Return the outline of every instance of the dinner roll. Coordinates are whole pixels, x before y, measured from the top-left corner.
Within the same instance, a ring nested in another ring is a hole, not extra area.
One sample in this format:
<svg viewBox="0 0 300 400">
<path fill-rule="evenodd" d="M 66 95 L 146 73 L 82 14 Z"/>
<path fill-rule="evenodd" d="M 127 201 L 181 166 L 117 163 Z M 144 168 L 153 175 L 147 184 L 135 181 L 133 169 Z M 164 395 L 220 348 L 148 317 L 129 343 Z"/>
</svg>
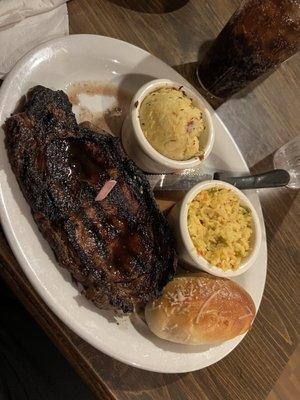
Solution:
<svg viewBox="0 0 300 400">
<path fill-rule="evenodd" d="M 148 303 L 145 310 L 146 321 L 151 331 L 159 337 L 173 342 L 192 345 L 209 344 L 229 340 L 248 331 L 253 321 L 256 311 L 254 303 L 250 295 L 236 283 L 228 279 L 201 273 L 192 273 L 177 277 L 167 284 L 160 298 Z"/>
</svg>

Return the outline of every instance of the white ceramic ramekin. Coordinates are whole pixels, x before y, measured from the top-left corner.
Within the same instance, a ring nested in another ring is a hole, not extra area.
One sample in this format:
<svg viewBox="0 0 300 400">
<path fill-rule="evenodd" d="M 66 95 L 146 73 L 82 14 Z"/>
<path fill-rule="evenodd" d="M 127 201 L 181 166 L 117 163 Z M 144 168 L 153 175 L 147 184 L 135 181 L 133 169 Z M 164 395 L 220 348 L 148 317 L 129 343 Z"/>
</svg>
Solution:
<svg viewBox="0 0 300 400">
<path fill-rule="evenodd" d="M 211 181 L 205 181 L 198 184 L 189 191 L 181 202 L 175 205 L 168 216 L 170 224 L 176 237 L 178 256 L 189 265 L 197 269 L 203 270 L 213 275 L 221 277 L 231 277 L 240 275 L 247 271 L 253 264 L 258 254 L 261 242 L 261 229 L 258 216 L 253 206 L 246 196 L 238 189 L 229 183 L 215 180 Z M 242 262 L 238 269 L 234 270 L 224 270 L 211 264 L 204 258 L 198 254 L 189 235 L 187 221 L 188 209 L 191 202 L 198 193 L 204 190 L 210 189 L 214 187 L 218 187 L 232 190 L 239 198 L 242 205 L 246 206 L 251 210 L 252 218 L 252 226 L 253 232 L 251 242 L 251 250 L 249 254 Z"/>
<path fill-rule="evenodd" d="M 208 157 L 212 149 L 214 141 L 214 132 L 212 120 L 210 113 L 205 104 L 201 96 L 188 88 L 168 79 L 157 79 L 147 83 L 140 88 L 135 95 L 132 100 L 129 112 L 123 124 L 122 131 L 122 142 L 126 152 L 130 158 L 134 160 L 139 167 L 145 171 L 154 173 L 173 172 L 188 168 L 193 168 L 201 164 L 202 161 Z M 180 161 L 170 159 L 161 154 L 153 148 L 146 138 L 141 128 L 139 120 L 139 112 L 140 106 L 145 97 L 150 93 L 162 87 L 172 87 L 177 89 L 182 88 L 186 95 L 192 99 L 193 105 L 199 107 L 203 113 L 203 117 L 206 128 L 202 136 L 201 145 L 204 150 L 204 158 L 194 157 L 190 160 Z"/>
</svg>

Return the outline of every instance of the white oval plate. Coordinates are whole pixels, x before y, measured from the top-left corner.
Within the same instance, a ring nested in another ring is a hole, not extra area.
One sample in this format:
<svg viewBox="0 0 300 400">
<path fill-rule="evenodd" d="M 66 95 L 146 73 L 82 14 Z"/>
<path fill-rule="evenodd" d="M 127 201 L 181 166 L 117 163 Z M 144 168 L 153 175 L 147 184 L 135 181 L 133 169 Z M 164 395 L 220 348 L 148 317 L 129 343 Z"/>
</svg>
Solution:
<svg viewBox="0 0 300 400">
<path fill-rule="evenodd" d="M 41 297 L 59 318 L 75 332 L 97 349 L 123 362 L 143 369 L 166 373 L 185 372 L 204 368 L 220 360 L 233 350 L 243 337 L 239 337 L 229 342 L 214 346 L 204 346 L 190 347 L 167 342 L 154 336 L 140 318 L 124 319 L 117 325 L 112 314 L 98 309 L 86 300 L 78 291 L 71 280 L 69 273 L 58 265 L 48 244 L 41 236 L 32 218 L 29 207 L 24 198 L 9 165 L 4 144 L 4 134 L 2 129 L 0 135 L 0 207 L 2 223 L 7 237 L 15 255 L 28 278 Z M 128 91 L 132 94 L 144 83 L 155 78 L 167 78 L 189 86 L 186 80 L 165 63 L 141 49 L 130 44 L 111 38 L 93 35 L 73 35 L 48 42 L 29 53 L 18 63 L 5 80 L 0 91 L 0 126 L 13 111 L 19 99 L 34 85 L 41 84 L 54 89 L 66 89 L 71 82 L 95 80 L 108 84 L 114 84 Z M 209 167 L 240 171 L 248 171 L 245 161 L 227 129 L 217 115 L 212 110 L 216 133 L 216 139 L 213 152 L 206 163 Z M 263 235 L 260 251 L 256 264 L 246 273 L 235 279 L 239 283 L 249 292 L 258 308 L 262 297 L 266 276 L 267 255 L 264 225 L 259 199 L 255 191 L 248 191 L 247 195 L 259 214 Z"/>
</svg>

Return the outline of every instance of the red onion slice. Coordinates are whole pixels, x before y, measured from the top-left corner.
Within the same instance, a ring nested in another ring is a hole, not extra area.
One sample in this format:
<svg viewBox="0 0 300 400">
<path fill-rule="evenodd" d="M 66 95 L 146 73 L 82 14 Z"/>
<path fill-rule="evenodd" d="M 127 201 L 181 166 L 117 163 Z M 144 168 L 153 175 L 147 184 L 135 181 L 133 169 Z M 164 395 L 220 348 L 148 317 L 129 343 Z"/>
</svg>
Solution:
<svg viewBox="0 0 300 400">
<path fill-rule="evenodd" d="M 105 199 L 108 195 L 112 189 L 113 189 L 117 182 L 118 181 L 113 180 L 109 180 L 105 182 L 105 183 L 97 195 L 95 199 L 95 201 L 101 201 Z"/>
<path fill-rule="evenodd" d="M 187 132 L 190 133 L 191 133 L 194 127 L 194 121 L 192 120 L 188 122 L 187 125 Z"/>
</svg>

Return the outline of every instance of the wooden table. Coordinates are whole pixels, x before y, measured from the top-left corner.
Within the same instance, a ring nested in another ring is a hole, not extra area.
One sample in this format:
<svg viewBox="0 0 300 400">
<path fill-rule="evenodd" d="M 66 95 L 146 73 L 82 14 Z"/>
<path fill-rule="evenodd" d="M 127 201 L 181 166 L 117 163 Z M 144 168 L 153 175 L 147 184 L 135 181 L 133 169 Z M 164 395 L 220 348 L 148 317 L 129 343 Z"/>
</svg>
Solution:
<svg viewBox="0 0 300 400">
<path fill-rule="evenodd" d="M 300 234 L 299 229 L 300 217 L 299 197 L 296 191 L 285 189 L 262 190 L 260 194 L 266 225 L 268 241 L 268 278 L 260 309 L 252 330 L 238 347 L 227 357 L 213 366 L 196 372 L 183 374 L 159 374 L 142 371 L 125 365 L 97 351 L 69 330 L 49 309 L 32 288 L 15 259 L 1 231 L 0 234 L 0 274 L 64 355 L 96 394 L 97 398 L 104 400 L 144 400 L 148 399 L 165 400 L 235 399 L 244 400 L 264 399 L 280 375 L 299 341 L 299 328 L 297 317 L 299 313 L 299 285 L 296 274 L 296 268 L 299 263 Z M 239 0 L 169 0 L 165 2 L 161 0 L 73 0 L 68 4 L 71 33 L 89 33 L 110 36 L 127 41 L 145 49 L 171 65 L 188 79 L 193 81 L 194 68 L 200 46 L 207 41 L 213 39 L 239 4 Z M 244 98 L 234 97 L 216 110 L 231 132 L 252 171 L 261 171 L 272 167 L 272 152 L 300 132 L 300 99 L 299 95 L 300 59 L 299 54 L 283 65 Z M 163 2 L 173 8 L 173 12 L 163 12 Z"/>
</svg>

